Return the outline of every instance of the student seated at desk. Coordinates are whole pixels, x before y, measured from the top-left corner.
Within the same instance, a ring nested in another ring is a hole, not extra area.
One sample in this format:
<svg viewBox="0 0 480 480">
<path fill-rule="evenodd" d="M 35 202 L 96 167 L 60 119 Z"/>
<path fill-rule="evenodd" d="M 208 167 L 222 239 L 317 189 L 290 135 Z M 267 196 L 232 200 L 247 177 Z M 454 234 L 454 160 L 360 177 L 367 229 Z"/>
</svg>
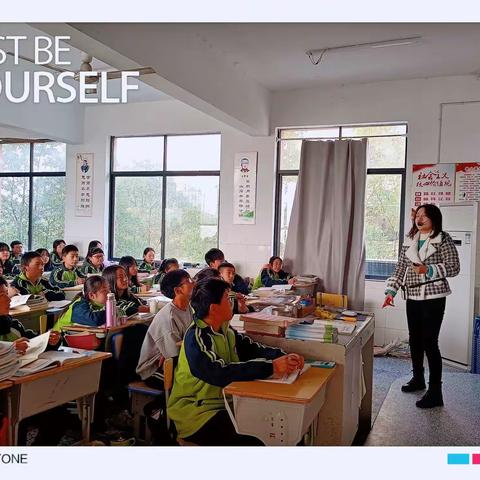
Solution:
<svg viewBox="0 0 480 480">
<path fill-rule="evenodd" d="M 286 272 L 282 269 L 283 261 L 280 257 L 276 256 L 272 256 L 269 260 L 269 264 L 265 265 L 260 274 L 256 279 L 254 283 L 254 289 L 262 287 L 270 287 L 274 285 L 294 284 L 295 280 L 290 274 Z"/>
<path fill-rule="evenodd" d="M 62 251 L 62 265 L 53 270 L 50 276 L 50 282 L 51 284 L 60 288 L 66 288 L 84 284 L 85 282 L 86 275 L 76 266 L 79 260 L 79 253 L 78 248 L 74 245 L 66 245 Z"/>
<path fill-rule="evenodd" d="M 35 250 L 35 252 L 39 253 L 42 259 L 44 266 L 44 272 L 50 272 L 53 270 L 53 266 L 50 260 L 50 254 L 47 248 L 39 248 Z"/>
<path fill-rule="evenodd" d="M 261 445 L 262 443 L 256 438 L 237 434 L 225 408 L 222 389 L 232 382 L 264 379 L 274 375 L 283 376 L 303 367 L 304 358 L 296 354 L 286 354 L 280 349 L 264 346 L 237 332 L 228 325 L 232 315 L 232 311 L 228 296 L 230 285 L 219 279 L 211 278 L 196 285 L 192 295 L 191 304 L 195 314 L 194 321 L 187 331 L 181 348 L 172 391 L 168 401 L 167 413 L 174 422 L 177 430 L 178 437 L 199 445 L 210 446 Z"/>
<path fill-rule="evenodd" d="M 52 265 L 52 270 L 62 265 L 62 253 L 63 249 L 66 245 L 65 241 L 62 239 L 58 239 L 53 242 L 53 249 L 50 255 L 50 261 Z"/>
<path fill-rule="evenodd" d="M 119 265 L 112 265 L 103 270 L 102 275 L 108 283 L 110 291 L 115 294 L 117 310 L 118 308 L 123 315 L 130 316 L 139 312 L 149 312 L 149 308 L 144 301 L 130 292 L 128 284 L 128 278 L 124 268 Z"/>
<path fill-rule="evenodd" d="M 154 284 L 160 284 L 163 278 L 166 274 L 167 273 L 171 271 L 177 270 L 180 268 L 178 260 L 174 258 L 169 258 L 163 260 L 160 265 L 158 274 L 154 279 Z"/>
<path fill-rule="evenodd" d="M 165 358 L 177 357 L 180 349 L 178 343 L 182 341 L 185 333 L 193 319 L 190 301 L 194 284 L 189 274 L 184 270 L 174 270 L 164 276 L 161 285 L 161 289 L 164 295 L 173 300 L 162 308 L 156 315 L 149 327 L 141 348 L 140 357 L 136 371 L 149 387 L 163 390 L 163 362 Z"/>
<path fill-rule="evenodd" d="M 243 314 L 255 311 L 253 308 L 246 305 L 246 300 L 244 295 L 240 293 L 236 293 L 233 289 L 232 285 L 235 277 L 235 266 L 232 264 L 227 262 L 223 262 L 218 268 L 219 273 L 221 278 L 230 285 L 231 290 L 230 291 L 229 297 L 232 304 L 233 314 Z"/>
<path fill-rule="evenodd" d="M 148 292 L 152 288 L 148 285 L 142 284 L 138 279 L 138 268 L 137 263 L 134 257 L 130 256 L 125 256 L 120 259 L 119 264 L 121 266 L 124 268 L 127 274 L 130 291 L 133 293 L 141 293 Z"/>
<path fill-rule="evenodd" d="M 218 269 L 221 264 L 225 262 L 225 258 L 224 254 L 220 249 L 216 248 L 211 248 L 205 255 L 205 260 L 207 264 L 210 268 Z M 245 295 L 249 295 L 249 290 L 248 286 L 241 277 L 237 274 L 235 274 L 234 279 L 231 286 L 233 291 Z"/>
<path fill-rule="evenodd" d="M 2 266 L 3 270 L 3 275 L 6 276 L 11 276 L 14 265 L 10 258 L 10 250 L 9 245 L 3 242 L 0 242 L 0 265 Z"/>
<path fill-rule="evenodd" d="M 23 245 L 21 241 L 15 240 L 17 241 L 12 241 L 10 245 L 11 247 L 11 255 L 10 259 L 14 265 L 19 265 L 23 254 Z"/>
<path fill-rule="evenodd" d="M 139 273 L 146 273 L 156 275 L 158 272 L 155 265 L 155 250 L 150 247 L 146 247 L 143 253 L 143 260 L 139 267 Z"/>
<path fill-rule="evenodd" d="M 14 278 L 11 286 L 18 290 L 21 295 L 41 295 L 45 297 L 47 301 L 65 300 L 65 295 L 63 291 L 57 287 L 52 286 L 48 281 L 42 278 L 44 270 L 44 263 L 39 253 L 32 251 L 24 254 L 21 261 L 21 267 L 22 273 Z"/>
<path fill-rule="evenodd" d="M 94 248 L 90 250 L 83 264 L 80 268 L 80 271 L 86 276 L 92 274 L 101 275 L 103 269 L 104 253 L 102 249 L 98 247 L 94 247 Z"/>
<path fill-rule="evenodd" d="M 85 283 L 81 296 L 72 302 L 69 307 L 61 316 L 55 324 L 53 328 L 54 331 L 61 331 L 63 327 L 73 324 L 78 324 L 92 327 L 96 327 L 104 325 L 106 321 L 106 309 L 107 295 L 110 291 L 107 281 L 100 275 L 95 275 L 88 278 Z"/>
<path fill-rule="evenodd" d="M 32 330 L 25 329 L 22 323 L 9 315 L 10 301 L 10 297 L 8 296 L 7 281 L 2 277 L 0 277 L 0 341 L 14 342 L 16 350 L 20 353 L 24 353 L 28 347 L 28 339 L 34 338 L 38 334 Z M 49 341 L 50 348 L 58 348 L 61 342 L 61 338 L 58 332 L 51 331 Z"/>
</svg>

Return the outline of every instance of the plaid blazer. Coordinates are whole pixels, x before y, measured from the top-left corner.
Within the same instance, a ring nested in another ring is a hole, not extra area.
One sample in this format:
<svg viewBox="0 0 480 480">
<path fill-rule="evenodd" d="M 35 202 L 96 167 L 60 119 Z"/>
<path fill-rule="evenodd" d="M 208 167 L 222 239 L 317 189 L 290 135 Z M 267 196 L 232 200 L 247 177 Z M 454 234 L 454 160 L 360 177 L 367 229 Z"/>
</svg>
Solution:
<svg viewBox="0 0 480 480">
<path fill-rule="evenodd" d="M 396 293 L 399 288 L 405 289 L 406 298 L 414 300 L 424 300 L 444 297 L 452 293 L 445 277 L 454 277 L 460 273 L 460 265 L 458 252 L 452 239 L 448 233 L 442 232 L 435 237 L 427 239 L 419 251 L 417 247 L 421 233 L 417 232 L 413 239 L 407 237 L 402 247 L 398 262 L 392 276 L 387 280 L 386 293 Z M 416 274 L 413 269 L 414 263 L 430 266 L 428 274 Z"/>
</svg>

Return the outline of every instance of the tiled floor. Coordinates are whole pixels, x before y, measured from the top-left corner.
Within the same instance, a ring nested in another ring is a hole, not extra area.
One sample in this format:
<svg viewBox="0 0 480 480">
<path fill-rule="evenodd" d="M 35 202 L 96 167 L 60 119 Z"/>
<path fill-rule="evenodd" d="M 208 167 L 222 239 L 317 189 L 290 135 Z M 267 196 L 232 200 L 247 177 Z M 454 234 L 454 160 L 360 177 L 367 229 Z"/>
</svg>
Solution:
<svg viewBox="0 0 480 480">
<path fill-rule="evenodd" d="M 364 445 L 378 446 L 397 445 L 411 446 L 422 445 L 480 445 L 480 375 L 462 373 L 452 367 L 444 366 L 444 378 L 443 391 L 445 407 L 428 410 L 417 409 L 414 402 L 422 396 L 423 392 L 408 394 L 401 392 L 400 386 L 410 379 L 410 360 L 387 357 L 375 358 L 374 367 L 373 428 Z"/>
</svg>

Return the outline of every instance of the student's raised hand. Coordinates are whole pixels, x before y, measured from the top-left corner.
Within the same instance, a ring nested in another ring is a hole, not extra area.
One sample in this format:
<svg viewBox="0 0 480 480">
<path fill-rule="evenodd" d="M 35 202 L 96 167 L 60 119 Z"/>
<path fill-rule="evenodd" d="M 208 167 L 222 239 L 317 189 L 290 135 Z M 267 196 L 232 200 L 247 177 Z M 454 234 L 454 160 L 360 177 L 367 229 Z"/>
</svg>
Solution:
<svg viewBox="0 0 480 480">
<path fill-rule="evenodd" d="M 76 285 L 83 285 L 85 283 L 85 279 L 83 278 L 78 278 L 76 281 Z"/>
<path fill-rule="evenodd" d="M 51 332 L 50 330 L 49 342 L 48 340 L 49 345 L 57 345 L 60 340 L 60 333 L 52 330 Z"/>
<path fill-rule="evenodd" d="M 21 337 L 13 342 L 16 350 L 19 354 L 23 355 L 25 354 L 28 347 L 28 339 Z"/>
<path fill-rule="evenodd" d="M 244 314 L 242 313 L 247 313 L 249 312 L 246 302 L 245 296 L 237 292 L 236 297 L 238 303 L 238 307 L 239 313 Z"/>
<path fill-rule="evenodd" d="M 150 309 L 148 305 L 141 305 L 140 307 L 139 305 L 138 312 L 141 313 L 149 313 L 150 311 Z"/>
<path fill-rule="evenodd" d="M 395 306 L 394 303 L 394 298 L 391 294 L 387 294 L 389 295 L 386 295 L 382 308 L 384 308 L 388 306 Z"/>
</svg>

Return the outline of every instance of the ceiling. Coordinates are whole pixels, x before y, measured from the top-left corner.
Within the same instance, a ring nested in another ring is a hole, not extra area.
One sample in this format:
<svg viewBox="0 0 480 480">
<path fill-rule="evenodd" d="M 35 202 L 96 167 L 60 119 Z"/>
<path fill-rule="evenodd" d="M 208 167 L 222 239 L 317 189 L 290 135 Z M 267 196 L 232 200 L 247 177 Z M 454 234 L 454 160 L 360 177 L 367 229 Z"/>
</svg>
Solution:
<svg viewBox="0 0 480 480">
<path fill-rule="evenodd" d="M 470 74 L 480 72 L 480 24 L 316 24 L 157 24 L 158 30 L 174 29 L 176 34 L 183 31 L 186 36 L 192 35 L 218 53 L 229 63 L 260 84 L 272 91 L 295 89 L 324 85 L 333 85 L 416 78 Z M 307 50 L 407 37 L 421 34 L 422 40 L 417 44 L 385 48 L 366 48 L 336 52 L 327 52 L 320 65 L 313 66 L 305 54 Z"/>
</svg>

